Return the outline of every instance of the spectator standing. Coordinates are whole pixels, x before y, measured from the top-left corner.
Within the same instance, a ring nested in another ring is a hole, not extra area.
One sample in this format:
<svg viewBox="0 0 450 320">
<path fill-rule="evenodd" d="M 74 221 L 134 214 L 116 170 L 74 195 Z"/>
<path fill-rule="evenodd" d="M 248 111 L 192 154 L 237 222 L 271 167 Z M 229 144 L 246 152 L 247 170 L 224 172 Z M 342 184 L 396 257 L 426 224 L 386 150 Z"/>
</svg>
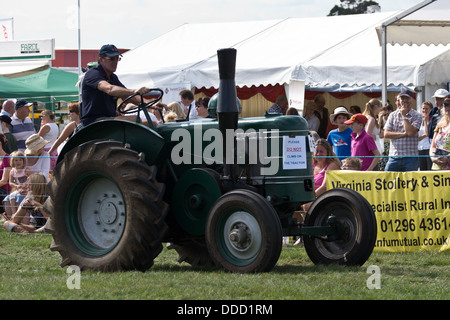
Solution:
<svg viewBox="0 0 450 320">
<path fill-rule="evenodd" d="M 48 152 L 51 155 L 54 151 L 58 152 L 58 147 L 70 137 L 71 137 L 76 128 L 80 122 L 79 103 L 80 102 L 73 102 L 68 105 L 68 107 L 70 120 L 71 122 L 65 126 L 58 138 L 53 144 Z"/>
<path fill-rule="evenodd" d="M 15 104 L 13 100 L 9 99 L 10 100 L 7 100 L 3 103 L 1 113 L 2 115 L 6 115 L 11 118 L 15 111 Z"/>
<path fill-rule="evenodd" d="M 16 137 L 18 150 L 23 152 L 26 148 L 25 143 L 28 137 L 35 133 L 34 126 L 32 120 L 28 117 L 30 112 L 29 107 L 33 105 L 27 101 L 22 99 L 16 101 L 15 108 L 15 112 L 11 119 L 12 119 L 11 125 L 11 133 Z"/>
<path fill-rule="evenodd" d="M 384 171 L 387 160 L 389 154 L 390 144 L 390 140 L 385 137 L 384 134 L 384 127 L 386 123 L 389 116 L 389 114 L 393 112 L 393 108 L 392 104 L 388 101 L 382 108 L 382 110 L 379 115 L 380 121 L 380 128 L 383 130 L 384 150 L 382 154 L 384 156 L 380 160 L 378 164 L 381 171 Z"/>
<path fill-rule="evenodd" d="M 314 112 L 315 112 L 316 106 L 314 102 L 310 101 L 306 104 L 304 111 L 305 109 L 305 115 L 304 117 L 307 121 L 309 130 L 316 132 L 318 131 L 320 125 L 320 121 L 319 119 Z"/>
<path fill-rule="evenodd" d="M 189 120 L 193 119 L 198 118 L 194 98 L 194 96 L 191 90 L 185 89 L 179 92 L 180 97 L 180 101 L 179 103 L 182 108 L 184 111 L 186 117 L 188 116 L 188 112 L 190 112 L 189 115 Z"/>
<path fill-rule="evenodd" d="M 351 149 L 351 157 L 362 157 L 361 160 L 362 164 L 360 170 L 363 171 L 374 171 L 378 170 L 377 163 L 378 165 L 380 153 L 375 142 L 371 136 L 367 134 L 365 130 L 365 126 L 367 122 L 367 117 L 361 114 L 356 114 L 351 117 L 351 119 L 345 122 L 348 125 L 350 125 L 353 132 L 351 135 L 352 136 Z"/>
<path fill-rule="evenodd" d="M 432 170 L 450 170 L 450 105 L 450 95 L 448 95 L 444 101 L 443 113 L 436 127 L 436 131 L 433 138 L 430 149 L 430 155 L 435 156 L 441 155 L 445 155 L 447 157 L 432 157 Z"/>
<path fill-rule="evenodd" d="M 349 108 L 351 114 L 363 113 L 362 112 L 360 107 L 356 105 L 354 105 L 350 106 L 350 110 Z"/>
<path fill-rule="evenodd" d="M 435 99 L 435 107 L 433 108 L 432 109 L 428 115 L 428 135 L 430 139 L 433 139 L 435 129 L 439 120 L 440 119 L 444 104 L 444 100 L 449 93 L 447 90 L 443 89 L 438 89 L 432 97 L 433 98 Z"/>
<path fill-rule="evenodd" d="M 378 149 L 381 155 L 384 151 L 383 129 L 380 124 L 381 120 L 381 116 L 379 119 L 378 117 L 382 107 L 382 102 L 376 98 L 369 100 L 366 105 L 363 115 L 365 115 L 368 120 L 364 130 L 371 136 L 372 136 Z"/>
<path fill-rule="evenodd" d="M 329 122 L 329 112 L 327 108 L 325 106 L 326 102 L 324 97 L 322 94 L 319 94 L 314 98 L 314 102 L 317 108 L 315 112 L 316 115 L 319 119 L 320 123 L 319 128 L 317 132 L 321 138 L 326 139 L 327 137 L 327 130 Z"/>
<path fill-rule="evenodd" d="M 334 153 L 338 156 L 339 160 L 341 161 L 351 155 L 351 143 L 352 139 L 351 135 L 352 131 L 345 123 L 351 116 L 345 107 L 339 107 L 334 110 L 334 113 L 330 117 L 330 122 L 338 127 L 338 128 L 330 131 L 327 138 L 327 141 L 333 148 Z"/>
<path fill-rule="evenodd" d="M 41 125 L 40 129 L 38 133 L 41 137 L 48 141 L 48 143 L 44 149 L 48 153 L 52 146 L 57 139 L 59 135 L 59 130 L 58 126 L 54 121 L 55 115 L 52 111 L 48 110 L 44 110 L 41 114 Z M 53 149 L 51 153 L 49 153 L 51 158 L 50 161 L 50 171 L 53 171 L 57 161 L 58 154 L 57 150 Z"/>
<path fill-rule="evenodd" d="M 389 159 L 385 167 L 385 171 L 417 171 L 419 163 L 417 155 L 418 155 L 418 134 L 422 121 L 422 116 L 415 110 L 412 107 L 413 102 L 415 101 L 413 92 L 406 89 L 399 94 L 400 104 L 399 108 L 390 114 L 385 127 L 385 138 L 390 139 Z"/>
<path fill-rule="evenodd" d="M 381 118 L 380 123 L 380 127 L 383 128 L 386 123 L 389 116 L 394 110 L 392 104 L 391 106 L 390 102 L 387 102 L 382 108 L 379 117 Z"/>
<path fill-rule="evenodd" d="M 270 109 L 269 108 L 268 113 L 280 113 L 284 115 L 286 114 L 286 110 L 288 109 L 288 102 L 286 96 L 282 95 L 281 95 L 277 97 L 277 98 L 274 105 L 272 105 Z"/>
<path fill-rule="evenodd" d="M 426 171 L 431 169 L 432 163 L 431 159 L 429 156 L 430 148 L 432 139 L 429 138 L 428 133 L 428 115 L 433 107 L 432 103 L 427 101 L 428 102 L 423 102 L 421 109 L 423 118 L 421 126 L 418 133 L 419 137 L 418 147 L 419 151 L 419 167 L 420 171 Z"/>
<path fill-rule="evenodd" d="M 5 147 L 5 152 L 9 154 L 10 154 L 18 149 L 17 146 L 17 141 L 15 137 L 10 131 L 11 124 L 12 120 L 8 115 L 4 114 L 0 115 L 0 120 L 2 131 L 5 136 L 7 140 L 7 143 Z"/>
</svg>

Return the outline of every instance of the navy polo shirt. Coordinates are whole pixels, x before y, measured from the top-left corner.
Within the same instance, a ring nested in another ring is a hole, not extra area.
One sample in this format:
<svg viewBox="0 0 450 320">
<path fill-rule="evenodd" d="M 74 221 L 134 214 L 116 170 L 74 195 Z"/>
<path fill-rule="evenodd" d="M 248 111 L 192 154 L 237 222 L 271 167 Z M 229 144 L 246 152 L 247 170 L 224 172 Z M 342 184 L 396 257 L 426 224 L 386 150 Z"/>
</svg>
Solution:
<svg viewBox="0 0 450 320">
<path fill-rule="evenodd" d="M 116 86 L 125 87 L 118 79 L 117 75 L 113 74 L 108 78 L 102 66 L 100 64 L 95 67 L 87 71 L 82 82 L 82 102 L 80 111 L 82 124 L 85 126 L 93 122 L 102 117 L 113 117 L 117 116 L 116 110 L 118 98 L 109 95 L 97 89 L 99 82 L 104 81 Z"/>
</svg>

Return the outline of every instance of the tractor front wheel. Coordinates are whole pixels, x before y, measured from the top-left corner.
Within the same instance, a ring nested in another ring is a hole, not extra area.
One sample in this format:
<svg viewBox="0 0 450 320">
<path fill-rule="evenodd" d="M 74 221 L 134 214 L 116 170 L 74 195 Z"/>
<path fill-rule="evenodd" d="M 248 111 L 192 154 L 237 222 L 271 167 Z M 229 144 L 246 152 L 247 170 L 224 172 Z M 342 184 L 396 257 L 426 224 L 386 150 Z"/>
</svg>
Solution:
<svg viewBox="0 0 450 320">
<path fill-rule="evenodd" d="M 280 255 L 282 247 L 282 233 L 281 224 L 274 208 L 263 196 L 248 190 L 234 190 L 220 197 L 212 207 L 209 214 L 206 227 L 206 241 L 211 257 L 217 265 L 227 271 L 240 273 L 263 272 L 270 271 L 276 264 Z"/>
</svg>

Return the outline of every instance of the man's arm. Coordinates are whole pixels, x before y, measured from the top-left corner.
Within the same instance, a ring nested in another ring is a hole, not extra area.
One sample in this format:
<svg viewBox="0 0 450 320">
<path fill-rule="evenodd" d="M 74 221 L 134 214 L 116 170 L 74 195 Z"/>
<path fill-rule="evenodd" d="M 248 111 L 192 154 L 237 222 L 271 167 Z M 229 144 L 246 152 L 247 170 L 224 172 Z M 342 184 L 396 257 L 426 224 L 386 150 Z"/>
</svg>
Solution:
<svg viewBox="0 0 450 320">
<path fill-rule="evenodd" d="M 127 89 L 127 88 L 111 84 L 106 81 L 100 81 L 97 86 L 98 90 L 102 91 L 111 96 L 118 97 L 124 99 L 136 93 L 140 95 L 143 95 L 149 92 L 150 89 L 146 87 L 142 87 L 139 89 L 135 90 L 131 89 Z M 139 104 L 141 102 L 140 98 L 136 96 L 132 99 L 129 101 L 135 104 Z"/>
<path fill-rule="evenodd" d="M 385 130 L 384 134 L 384 138 L 391 139 L 397 139 L 401 138 L 406 137 L 406 132 L 398 132 L 387 130 Z"/>
<path fill-rule="evenodd" d="M 413 126 L 409 119 L 405 118 L 403 118 L 403 125 L 405 129 L 406 135 L 406 136 L 410 137 L 416 135 L 417 135 L 418 131 L 420 130 Z"/>
</svg>

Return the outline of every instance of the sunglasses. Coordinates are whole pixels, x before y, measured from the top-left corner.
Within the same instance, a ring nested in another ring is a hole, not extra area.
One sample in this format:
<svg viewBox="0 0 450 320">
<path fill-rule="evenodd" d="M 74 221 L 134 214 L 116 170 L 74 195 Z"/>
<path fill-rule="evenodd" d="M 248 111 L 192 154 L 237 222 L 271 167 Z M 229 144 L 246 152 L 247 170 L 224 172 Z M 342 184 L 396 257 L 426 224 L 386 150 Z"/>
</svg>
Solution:
<svg viewBox="0 0 450 320">
<path fill-rule="evenodd" d="M 103 58 L 109 60 L 113 62 L 117 61 L 121 61 L 121 57 L 118 56 L 114 57 L 105 57 Z"/>
</svg>

